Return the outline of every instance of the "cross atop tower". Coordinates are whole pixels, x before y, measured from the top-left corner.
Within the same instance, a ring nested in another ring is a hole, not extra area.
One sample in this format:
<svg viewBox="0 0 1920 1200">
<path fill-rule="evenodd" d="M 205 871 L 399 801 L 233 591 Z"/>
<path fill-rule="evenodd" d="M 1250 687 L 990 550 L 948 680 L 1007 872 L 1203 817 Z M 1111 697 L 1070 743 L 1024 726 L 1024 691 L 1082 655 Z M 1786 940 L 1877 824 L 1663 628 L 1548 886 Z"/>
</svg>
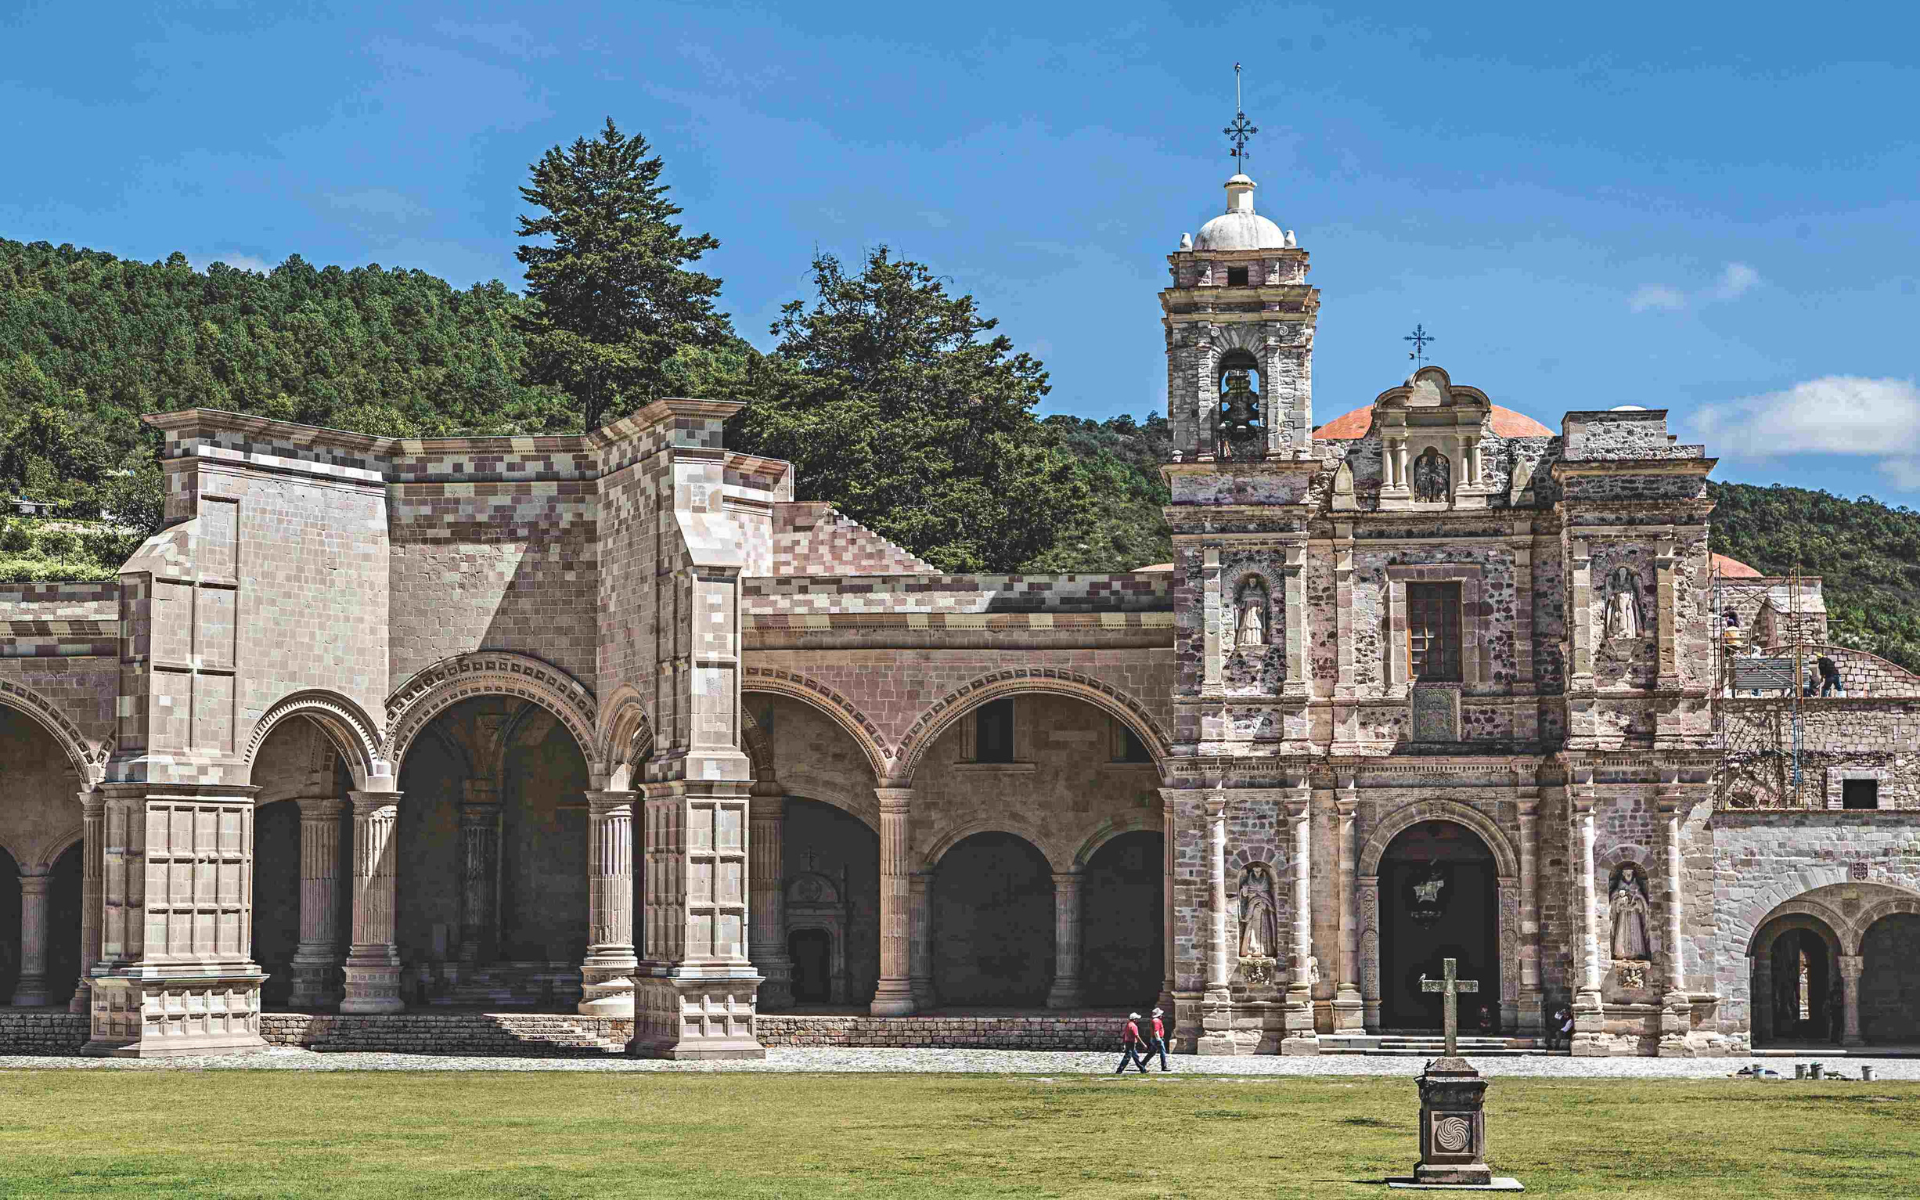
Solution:
<svg viewBox="0 0 1920 1200">
<path fill-rule="evenodd" d="M 1404 337 L 1403 341 L 1414 343 L 1414 349 L 1408 356 L 1415 360 L 1417 367 L 1424 365 L 1424 348 L 1427 343 L 1438 339 L 1431 335 L 1426 333 L 1422 324 L 1417 324 L 1416 329 L 1413 333 Z"/>
<path fill-rule="evenodd" d="M 1234 145 L 1229 155 L 1236 160 L 1236 165 L 1240 173 L 1244 173 L 1246 156 L 1245 144 L 1254 135 L 1258 133 L 1258 129 L 1249 122 L 1242 108 L 1241 95 L 1241 64 L 1235 62 L 1234 69 L 1236 80 L 1236 115 L 1233 122 L 1222 131 Z"/>
</svg>

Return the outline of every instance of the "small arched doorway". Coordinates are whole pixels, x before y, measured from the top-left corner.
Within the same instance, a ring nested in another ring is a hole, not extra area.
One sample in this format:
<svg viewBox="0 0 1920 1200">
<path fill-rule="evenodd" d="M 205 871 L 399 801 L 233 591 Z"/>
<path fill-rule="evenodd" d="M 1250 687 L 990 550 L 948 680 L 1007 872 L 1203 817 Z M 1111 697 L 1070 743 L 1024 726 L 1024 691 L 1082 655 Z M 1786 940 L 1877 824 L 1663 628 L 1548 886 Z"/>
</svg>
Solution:
<svg viewBox="0 0 1920 1200">
<path fill-rule="evenodd" d="M 1082 932 L 1081 973 L 1084 1002 L 1090 1006 L 1142 1007 L 1153 1000 L 1162 986 L 1164 932 L 1162 897 L 1164 874 L 1162 834 L 1152 831 L 1137 831 L 1114 836 L 1092 855 L 1083 871 L 1080 900 Z"/>
<path fill-rule="evenodd" d="M 1483 839 L 1466 826 L 1444 819 L 1410 825 L 1390 842 L 1379 866 L 1381 1027 L 1386 1030 L 1431 1031 L 1443 1028 L 1442 997 L 1422 990 L 1421 978 L 1437 979 L 1443 976 L 1445 958 L 1455 958 L 1458 978 L 1477 981 L 1477 992 L 1460 1000 L 1459 1020 L 1462 1032 L 1473 1033 L 1483 1027 L 1478 1015 L 1483 1005 L 1494 1028 L 1500 1023 L 1501 999 L 1498 946 L 1498 872 L 1494 855 Z"/>
<path fill-rule="evenodd" d="M 1047 859 L 1029 841 L 1008 832 L 983 832 L 968 837 L 951 847 L 939 861 L 930 886 L 933 982 L 939 1005 L 1043 1006 L 1053 978 L 1055 905 L 1052 873 Z"/>
<path fill-rule="evenodd" d="M 1828 922 L 1808 913 L 1786 913 L 1765 924 L 1755 939 L 1750 984 L 1753 1001 L 1753 1043 L 1830 1042 L 1840 1007 L 1836 966 L 1841 944 Z"/>
<path fill-rule="evenodd" d="M 1858 1000 L 1861 1037 L 1870 1044 L 1920 1043 L 1920 915 L 1896 911 L 1873 922 L 1861 939 L 1862 970 Z"/>
<path fill-rule="evenodd" d="M 788 950 L 792 965 L 791 987 L 795 1004 L 827 1004 L 833 1002 L 833 936 L 825 929 L 809 928 L 792 931 L 788 939 Z"/>
</svg>

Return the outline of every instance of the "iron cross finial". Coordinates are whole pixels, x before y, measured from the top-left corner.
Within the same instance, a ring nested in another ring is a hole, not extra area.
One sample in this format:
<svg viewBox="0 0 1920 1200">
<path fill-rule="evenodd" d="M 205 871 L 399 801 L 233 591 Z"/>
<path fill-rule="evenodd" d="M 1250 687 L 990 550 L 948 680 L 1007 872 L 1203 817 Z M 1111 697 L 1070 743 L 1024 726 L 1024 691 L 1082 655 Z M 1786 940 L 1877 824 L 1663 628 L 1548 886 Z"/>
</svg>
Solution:
<svg viewBox="0 0 1920 1200">
<path fill-rule="evenodd" d="M 1234 63 L 1236 81 L 1236 115 L 1233 122 L 1222 131 L 1234 145 L 1229 154 L 1236 160 L 1236 167 L 1244 174 L 1246 156 L 1245 144 L 1254 135 L 1258 133 L 1258 129 L 1249 122 L 1242 108 L 1241 95 L 1241 63 Z"/>
<path fill-rule="evenodd" d="M 1408 356 L 1415 360 L 1417 367 L 1424 365 L 1424 348 L 1427 343 L 1438 339 L 1425 332 L 1422 324 L 1417 324 L 1416 329 L 1412 334 L 1405 336 L 1403 340 L 1414 344 L 1414 349 Z"/>
</svg>

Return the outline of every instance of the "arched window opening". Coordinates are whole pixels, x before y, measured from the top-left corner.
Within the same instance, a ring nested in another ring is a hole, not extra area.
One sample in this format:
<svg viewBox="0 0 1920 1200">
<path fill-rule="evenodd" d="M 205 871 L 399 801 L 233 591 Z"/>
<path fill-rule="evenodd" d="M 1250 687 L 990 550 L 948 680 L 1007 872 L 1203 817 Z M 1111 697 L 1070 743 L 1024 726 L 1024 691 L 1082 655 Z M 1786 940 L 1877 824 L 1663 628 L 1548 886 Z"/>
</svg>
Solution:
<svg viewBox="0 0 1920 1200">
<path fill-rule="evenodd" d="M 1253 355 L 1245 351 L 1234 351 L 1221 358 L 1218 371 L 1217 457 L 1224 459 L 1256 459 L 1264 457 L 1266 440 L 1266 425 L 1261 373 Z"/>
</svg>

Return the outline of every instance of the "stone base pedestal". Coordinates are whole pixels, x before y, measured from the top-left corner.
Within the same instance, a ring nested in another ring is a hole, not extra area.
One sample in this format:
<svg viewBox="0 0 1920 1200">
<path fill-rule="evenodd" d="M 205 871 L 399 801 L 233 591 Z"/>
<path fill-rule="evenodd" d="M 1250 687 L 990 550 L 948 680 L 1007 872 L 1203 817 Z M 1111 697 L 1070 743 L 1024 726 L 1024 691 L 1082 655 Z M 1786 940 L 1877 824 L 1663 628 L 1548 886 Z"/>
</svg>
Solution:
<svg viewBox="0 0 1920 1200">
<path fill-rule="evenodd" d="M 1414 1171 L 1412 1183 L 1428 1185 L 1490 1187 L 1494 1177 L 1484 1161 L 1485 1139 L 1483 1104 L 1487 1083 L 1465 1059 L 1445 1056 L 1432 1062 L 1418 1081 L 1421 1100 L 1420 1125 L 1420 1161 Z"/>
<path fill-rule="evenodd" d="M 616 1019 L 631 1019 L 635 1012 L 633 965 L 623 969 L 588 966 L 582 969 L 583 986 L 582 997 L 577 1007 L 579 1014 Z"/>
<path fill-rule="evenodd" d="M 1201 1022 L 1195 1053 L 1204 1056 L 1230 1056 L 1238 1053 L 1238 1044 L 1235 1036 L 1233 1007 L 1230 995 L 1225 992 L 1208 992 L 1202 1001 L 1200 1007 Z"/>
<path fill-rule="evenodd" d="M 709 978 L 659 974 L 636 977 L 634 993 L 634 1035 L 627 1051 L 633 1056 L 678 1059 L 763 1059 L 766 1051 L 754 1035 L 755 997 L 761 978 L 755 974 Z"/>
<path fill-rule="evenodd" d="M 330 956 L 319 958 L 304 958 L 297 952 L 291 964 L 292 987 L 288 1002 L 294 1008 L 321 1008 L 335 1006 L 343 999 L 342 970 L 340 962 Z"/>
<path fill-rule="evenodd" d="M 1611 1040 L 1606 1033 L 1604 1009 L 1599 994 L 1583 992 L 1577 996 L 1572 1011 L 1575 1026 L 1570 1049 L 1571 1055 L 1577 1057 L 1603 1057 L 1611 1054 Z"/>
<path fill-rule="evenodd" d="M 877 985 L 874 998 L 869 1007 L 870 1014 L 874 1016 L 910 1016 L 918 1011 L 917 999 L 910 982 L 906 981 L 882 979 Z"/>
<path fill-rule="evenodd" d="M 1280 1051 L 1283 1056 L 1317 1055 L 1319 1050 L 1313 1003 L 1309 992 L 1306 988 L 1289 989 L 1285 1006 L 1284 1028 L 1285 1032 Z"/>
<path fill-rule="evenodd" d="M 1330 1005 L 1334 1032 L 1365 1032 L 1364 1002 L 1357 992 L 1343 990 L 1337 995 Z"/>
<path fill-rule="evenodd" d="M 350 955 L 345 968 L 345 994 L 340 1004 L 340 1012 L 344 1014 L 377 1014 L 403 1012 L 406 1006 L 401 994 L 401 965 L 396 956 L 372 954 L 368 955 Z"/>
<path fill-rule="evenodd" d="M 145 978 L 117 975 L 94 977 L 90 1039 L 81 1052 L 87 1056 L 154 1057 L 248 1053 L 266 1049 L 260 1030 L 260 987 L 266 976 L 256 970 L 232 975 Z"/>
</svg>

